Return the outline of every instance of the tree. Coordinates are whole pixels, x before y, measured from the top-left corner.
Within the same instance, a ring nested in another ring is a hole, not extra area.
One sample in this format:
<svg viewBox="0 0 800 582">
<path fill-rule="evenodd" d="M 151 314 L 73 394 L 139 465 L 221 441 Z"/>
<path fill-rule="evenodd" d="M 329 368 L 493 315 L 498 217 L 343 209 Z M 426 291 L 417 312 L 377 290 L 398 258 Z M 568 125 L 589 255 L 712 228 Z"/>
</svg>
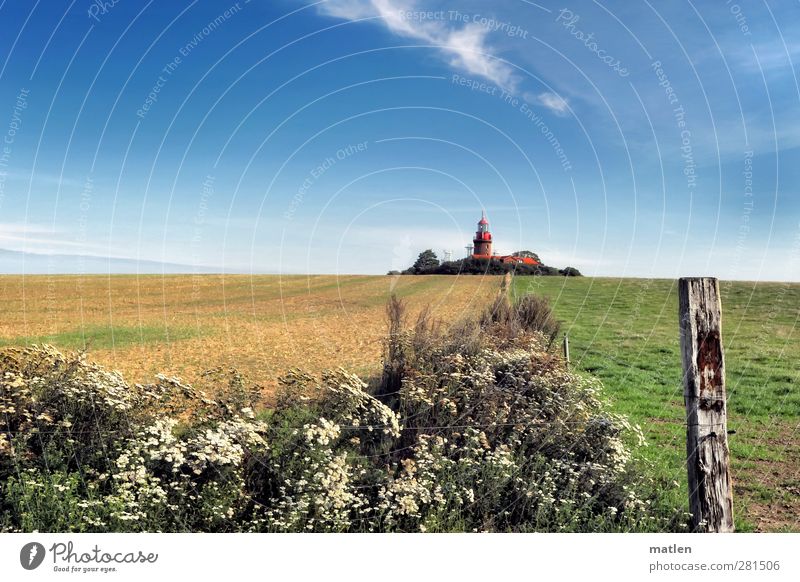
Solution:
<svg viewBox="0 0 800 582">
<path fill-rule="evenodd" d="M 423 273 L 437 268 L 440 264 L 437 256 L 432 249 L 428 249 L 420 253 L 411 270 L 415 273 Z"/>
<path fill-rule="evenodd" d="M 527 258 L 531 258 L 541 263 L 541 261 L 537 253 L 531 251 L 525 250 L 513 252 L 512 256 Z"/>
<path fill-rule="evenodd" d="M 578 269 L 571 267 L 568 266 L 563 269 L 559 270 L 559 273 L 563 276 L 571 277 L 574 276 L 582 276 Z"/>
</svg>

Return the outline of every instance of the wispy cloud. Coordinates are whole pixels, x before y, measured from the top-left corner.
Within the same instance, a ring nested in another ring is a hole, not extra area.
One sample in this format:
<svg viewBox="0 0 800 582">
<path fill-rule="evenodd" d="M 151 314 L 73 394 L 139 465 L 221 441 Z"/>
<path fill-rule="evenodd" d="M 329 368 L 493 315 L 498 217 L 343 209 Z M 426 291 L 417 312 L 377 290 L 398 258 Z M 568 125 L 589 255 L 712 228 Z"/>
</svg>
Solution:
<svg viewBox="0 0 800 582">
<path fill-rule="evenodd" d="M 387 226 L 383 227 L 361 226 L 350 229 L 348 233 L 349 242 L 365 247 L 390 249 L 397 255 L 397 241 L 402 241 L 402 246 L 408 248 L 413 255 L 427 248 L 433 248 L 438 255 L 442 249 L 453 250 L 457 255 L 472 238 L 471 228 L 467 227 L 462 231 L 454 226 L 450 228 L 442 228 L 438 229 L 403 225 L 401 226 Z"/>
<path fill-rule="evenodd" d="M 550 110 L 552 112 L 559 116 L 566 116 L 569 111 L 569 104 L 566 99 L 552 92 L 544 92 L 535 96 L 536 102 Z"/>
<path fill-rule="evenodd" d="M 369 18 L 378 18 L 393 33 L 402 37 L 421 41 L 437 47 L 450 65 L 469 74 L 479 76 L 488 80 L 504 89 L 510 91 L 516 88 L 518 79 L 510 65 L 494 57 L 492 48 L 487 43 L 489 29 L 477 23 L 467 23 L 461 26 L 454 26 L 444 20 L 426 19 L 415 16 L 419 14 L 419 9 L 415 0 L 330 0 L 318 6 L 321 12 L 330 16 L 350 20 Z"/>
<path fill-rule="evenodd" d="M 763 71 L 768 73 L 783 71 L 787 73 L 792 73 L 792 68 L 800 65 L 800 43 L 794 42 L 784 42 L 780 37 L 773 40 L 755 45 L 740 45 L 732 52 L 741 69 L 747 72 L 759 74 Z"/>
<path fill-rule="evenodd" d="M 572 266 L 590 273 L 598 268 L 610 266 L 616 264 L 614 260 L 593 255 L 580 255 L 573 252 L 566 252 L 557 248 L 548 246 L 537 249 L 536 252 L 547 265 L 554 266 L 562 268 L 568 266 Z"/>
<path fill-rule="evenodd" d="M 51 234 L 55 231 L 52 226 L 30 223 L 24 222 L 26 223 L 0 223 L 0 236 L 7 235 L 47 234 Z"/>
<path fill-rule="evenodd" d="M 48 225 L 24 222 L 18 223 L 0 223 L 0 246 L 7 250 L 23 252 L 35 252 L 47 254 L 55 254 L 73 252 L 77 250 L 85 250 L 93 248 L 93 246 L 73 239 L 66 233 Z"/>
<path fill-rule="evenodd" d="M 73 178 L 65 177 L 59 175 L 49 174 L 41 172 L 36 173 L 19 171 L 4 172 L 4 177 L 9 180 L 14 180 L 26 183 L 42 184 L 47 185 L 79 187 L 83 185 L 83 183 Z"/>
</svg>

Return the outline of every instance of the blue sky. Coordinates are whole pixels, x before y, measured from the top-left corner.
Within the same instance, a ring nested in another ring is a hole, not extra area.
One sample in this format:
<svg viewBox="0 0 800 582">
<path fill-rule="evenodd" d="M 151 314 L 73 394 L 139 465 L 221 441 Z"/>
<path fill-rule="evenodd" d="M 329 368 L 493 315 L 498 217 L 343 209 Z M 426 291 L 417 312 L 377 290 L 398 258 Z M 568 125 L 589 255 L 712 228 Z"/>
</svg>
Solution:
<svg viewBox="0 0 800 582">
<path fill-rule="evenodd" d="M 425 247 L 461 256 L 485 207 L 499 251 L 535 250 L 548 265 L 579 267 L 585 274 L 654 277 L 709 275 L 735 279 L 800 280 L 800 81 L 800 4 L 778 2 L 591 2 L 344 0 L 310 3 L 299 0 L 179 2 L 6 1 L 0 5 L 0 269 L 10 272 L 79 272 L 83 270 L 215 270 L 298 273 L 380 273 L 407 266 Z"/>
</svg>

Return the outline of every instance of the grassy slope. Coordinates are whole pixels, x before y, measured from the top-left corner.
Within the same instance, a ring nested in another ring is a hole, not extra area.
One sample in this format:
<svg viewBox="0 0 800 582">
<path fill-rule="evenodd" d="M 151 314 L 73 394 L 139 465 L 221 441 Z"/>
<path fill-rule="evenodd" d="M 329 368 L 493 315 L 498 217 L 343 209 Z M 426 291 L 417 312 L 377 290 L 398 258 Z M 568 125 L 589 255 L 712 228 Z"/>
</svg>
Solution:
<svg viewBox="0 0 800 582">
<path fill-rule="evenodd" d="M 729 429 L 737 431 L 730 436 L 738 529 L 797 530 L 800 525 L 800 448 L 798 444 L 798 420 L 800 416 L 800 354 L 797 325 L 800 314 L 800 285 L 777 283 L 763 284 L 722 282 L 723 324 L 729 399 Z M 604 382 L 617 410 L 631 416 L 643 429 L 650 445 L 645 455 L 657 472 L 681 484 L 672 493 L 676 502 L 685 503 L 685 437 L 677 313 L 677 286 L 673 280 L 561 278 L 516 278 L 515 293 L 535 292 L 550 297 L 570 336 L 571 358 L 575 366 L 598 375 Z"/>
</svg>

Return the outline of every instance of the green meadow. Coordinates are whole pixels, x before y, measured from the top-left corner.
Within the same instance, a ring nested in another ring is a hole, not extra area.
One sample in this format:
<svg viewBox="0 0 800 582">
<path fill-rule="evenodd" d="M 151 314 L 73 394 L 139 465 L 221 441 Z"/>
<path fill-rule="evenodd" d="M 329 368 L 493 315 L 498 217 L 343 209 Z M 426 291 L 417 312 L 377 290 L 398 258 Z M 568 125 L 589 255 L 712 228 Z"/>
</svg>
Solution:
<svg viewBox="0 0 800 582">
<path fill-rule="evenodd" d="M 800 522 L 800 451 L 798 429 L 800 418 L 800 348 L 797 325 L 800 314 L 800 284 L 733 282 L 721 281 L 723 341 L 725 348 L 729 425 L 734 489 L 737 530 L 797 531 Z M 652 470 L 676 483 L 672 493 L 675 503 L 687 504 L 684 414 L 678 323 L 677 280 L 517 277 L 513 289 L 516 296 L 530 292 L 548 296 L 569 337 L 571 363 L 575 368 L 601 377 L 616 411 L 627 414 L 642 428 L 647 440 L 642 462 L 652 465 Z"/>
</svg>

